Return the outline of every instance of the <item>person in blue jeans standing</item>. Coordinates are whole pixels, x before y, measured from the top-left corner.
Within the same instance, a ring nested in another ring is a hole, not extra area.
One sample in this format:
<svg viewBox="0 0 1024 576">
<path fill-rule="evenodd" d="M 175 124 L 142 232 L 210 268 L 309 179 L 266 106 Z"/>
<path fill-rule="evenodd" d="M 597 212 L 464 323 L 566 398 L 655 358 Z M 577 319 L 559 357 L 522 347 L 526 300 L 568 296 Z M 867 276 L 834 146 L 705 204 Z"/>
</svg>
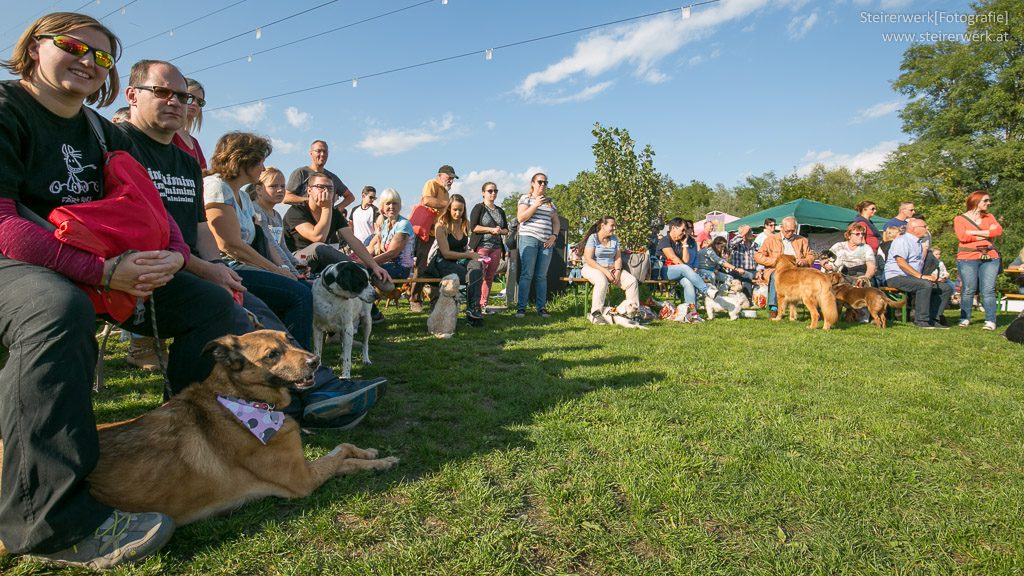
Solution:
<svg viewBox="0 0 1024 576">
<path fill-rule="evenodd" d="M 525 317 L 527 304 L 532 284 L 538 314 L 542 317 L 551 316 L 545 307 L 547 293 L 547 273 L 555 243 L 560 230 L 560 222 L 555 205 L 550 197 L 546 195 L 548 182 L 547 176 L 542 173 L 535 173 L 531 180 L 531 191 L 519 198 L 516 219 L 520 222 L 518 236 L 518 248 L 520 260 L 520 272 L 518 284 L 517 318 Z"/>
</svg>

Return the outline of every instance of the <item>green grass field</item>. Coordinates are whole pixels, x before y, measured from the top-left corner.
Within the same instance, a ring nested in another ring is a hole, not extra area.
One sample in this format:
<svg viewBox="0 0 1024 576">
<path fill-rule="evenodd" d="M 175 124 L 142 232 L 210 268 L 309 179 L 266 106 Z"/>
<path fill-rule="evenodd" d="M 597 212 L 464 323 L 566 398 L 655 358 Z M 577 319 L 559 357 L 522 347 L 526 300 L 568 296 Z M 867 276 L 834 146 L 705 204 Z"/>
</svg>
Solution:
<svg viewBox="0 0 1024 576">
<path fill-rule="evenodd" d="M 306 437 L 307 456 L 321 456 L 342 440 L 401 458 L 391 471 L 333 479 L 309 498 L 296 501 L 265 499 L 225 516 L 181 528 L 161 555 L 123 574 L 403 574 L 1018 574 L 1024 571 L 1024 392 L 1024 349 L 978 326 L 926 332 L 901 323 L 883 332 L 870 325 L 845 325 L 829 333 L 805 330 L 806 314 L 799 323 L 723 319 L 697 326 L 657 321 L 648 332 L 590 325 L 556 301 L 554 318 L 489 316 L 482 330 L 463 325 L 453 341 L 436 340 L 425 331 L 425 316 L 391 308 L 386 326 L 375 329 L 371 349 L 375 365 L 355 368 L 359 376 L 387 376 L 392 380 L 385 399 L 352 433 L 323 433 Z M 95 398 L 98 420 L 111 421 L 139 414 L 159 404 L 159 380 L 126 367 L 120 345 L 108 362 L 109 389 Z M 1 558 L 0 572 L 7 574 L 85 573 Z M 324 361 L 338 366 L 337 346 L 332 346 Z"/>
</svg>

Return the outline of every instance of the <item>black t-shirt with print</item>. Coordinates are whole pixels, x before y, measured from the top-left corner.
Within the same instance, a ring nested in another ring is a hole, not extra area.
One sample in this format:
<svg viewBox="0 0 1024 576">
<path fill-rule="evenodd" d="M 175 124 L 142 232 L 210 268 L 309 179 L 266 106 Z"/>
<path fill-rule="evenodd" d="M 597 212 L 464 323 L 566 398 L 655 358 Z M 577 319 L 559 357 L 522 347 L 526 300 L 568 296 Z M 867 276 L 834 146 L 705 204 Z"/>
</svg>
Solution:
<svg viewBox="0 0 1024 576">
<path fill-rule="evenodd" d="M 286 245 L 292 252 L 304 249 L 312 243 L 294 229 L 299 225 L 305 223 L 316 225 L 316 221 L 313 216 L 308 204 L 292 205 L 286 212 L 283 219 Z M 343 241 L 335 235 L 338 230 L 349 225 L 343 213 L 334 207 L 331 225 L 327 239 L 327 243 L 333 243 Z"/>
<path fill-rule="evenodd" d="M 12 199 L 24 205 L 45 220 L 51 211 L 58 206 L 88 202 L 102 198 L 102 175 L 103 161 L 102 150 L 91 128 L 84 109 L 71 118 L 64 118 L 52 113 L 36 100 L 15 81 L 2 81 L 0 85 L 0 197 Z M 132 143 L 113 127 L 109 121 L 100 118 L 108 149 L 133 151 Z"/>
<path fill-rule="evenodd" d="M 161 196 L 164 206 L 181 230 L 183 238 L 193 253 L 196 253 L 198 223 L 206 221 L 202 187 L 203 180 L 200 168 L 195 159 L 173 144 L 160 144 L 130 123 L 122 123 L 117 125 L 131 140 L 136 147 L 133 155 L 146 170 Z"/>
</svg>

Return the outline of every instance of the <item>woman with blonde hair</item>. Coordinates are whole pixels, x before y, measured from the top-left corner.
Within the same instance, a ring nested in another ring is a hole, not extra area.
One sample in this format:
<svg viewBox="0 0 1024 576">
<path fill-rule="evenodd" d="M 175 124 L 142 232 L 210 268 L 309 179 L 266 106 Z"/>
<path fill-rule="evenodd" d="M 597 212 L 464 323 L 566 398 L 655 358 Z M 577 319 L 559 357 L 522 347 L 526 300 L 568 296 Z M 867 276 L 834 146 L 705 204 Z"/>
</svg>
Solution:
<svg viewBox="0 0 1024 576">
<path fill-rule="evenodd" d="M 249 195 L 254 204 L 255 221 L 261 228 L 266 241 L 267 256 L 274 263 L 289 270 L 295 277 L 300 275 L 298 268 L 299 262 L 288 250 L 284 240 L 282 216 L 273 208 L 282 202 L 286 192 L 286 186 L 284 174 L 281 170 L 275 167 L 269 166 L 262 172 L 257 183 L 252 184 L 249 189 Z"/>
<path fill-rule="evenodd" d="M 386 188 L 381 192 L 380 206 L 381 213 L 375 226 L 375 235 L 371 241 L 370 248 L 376 262 L 389 273 L 392 278 L 404 279 L 410 276 L 414 263 L 415 236 L 410 221 L 400 214 L 402 204 L 401 197 L 394 188 Z"/>
</svg>

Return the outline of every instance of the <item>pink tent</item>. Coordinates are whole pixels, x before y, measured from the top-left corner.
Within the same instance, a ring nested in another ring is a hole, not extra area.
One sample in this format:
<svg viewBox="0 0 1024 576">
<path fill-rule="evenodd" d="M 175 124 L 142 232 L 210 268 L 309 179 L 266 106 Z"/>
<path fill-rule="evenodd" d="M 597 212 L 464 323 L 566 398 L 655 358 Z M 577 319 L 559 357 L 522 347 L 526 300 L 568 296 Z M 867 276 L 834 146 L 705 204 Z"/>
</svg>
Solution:
<svg viewBox="0 0 1024 576">
<path fill-rule="evenodd" d="M 697 234 L 703 232 L 705 225 L 709 220 L 715 222 L 715 231 L 724 231 L 723 225 L 739 219 L 740 218 L 723 212 L 713 211 L 708 213 L 704 219 L 695 223 L 694 230 Z"/>
</svg>

